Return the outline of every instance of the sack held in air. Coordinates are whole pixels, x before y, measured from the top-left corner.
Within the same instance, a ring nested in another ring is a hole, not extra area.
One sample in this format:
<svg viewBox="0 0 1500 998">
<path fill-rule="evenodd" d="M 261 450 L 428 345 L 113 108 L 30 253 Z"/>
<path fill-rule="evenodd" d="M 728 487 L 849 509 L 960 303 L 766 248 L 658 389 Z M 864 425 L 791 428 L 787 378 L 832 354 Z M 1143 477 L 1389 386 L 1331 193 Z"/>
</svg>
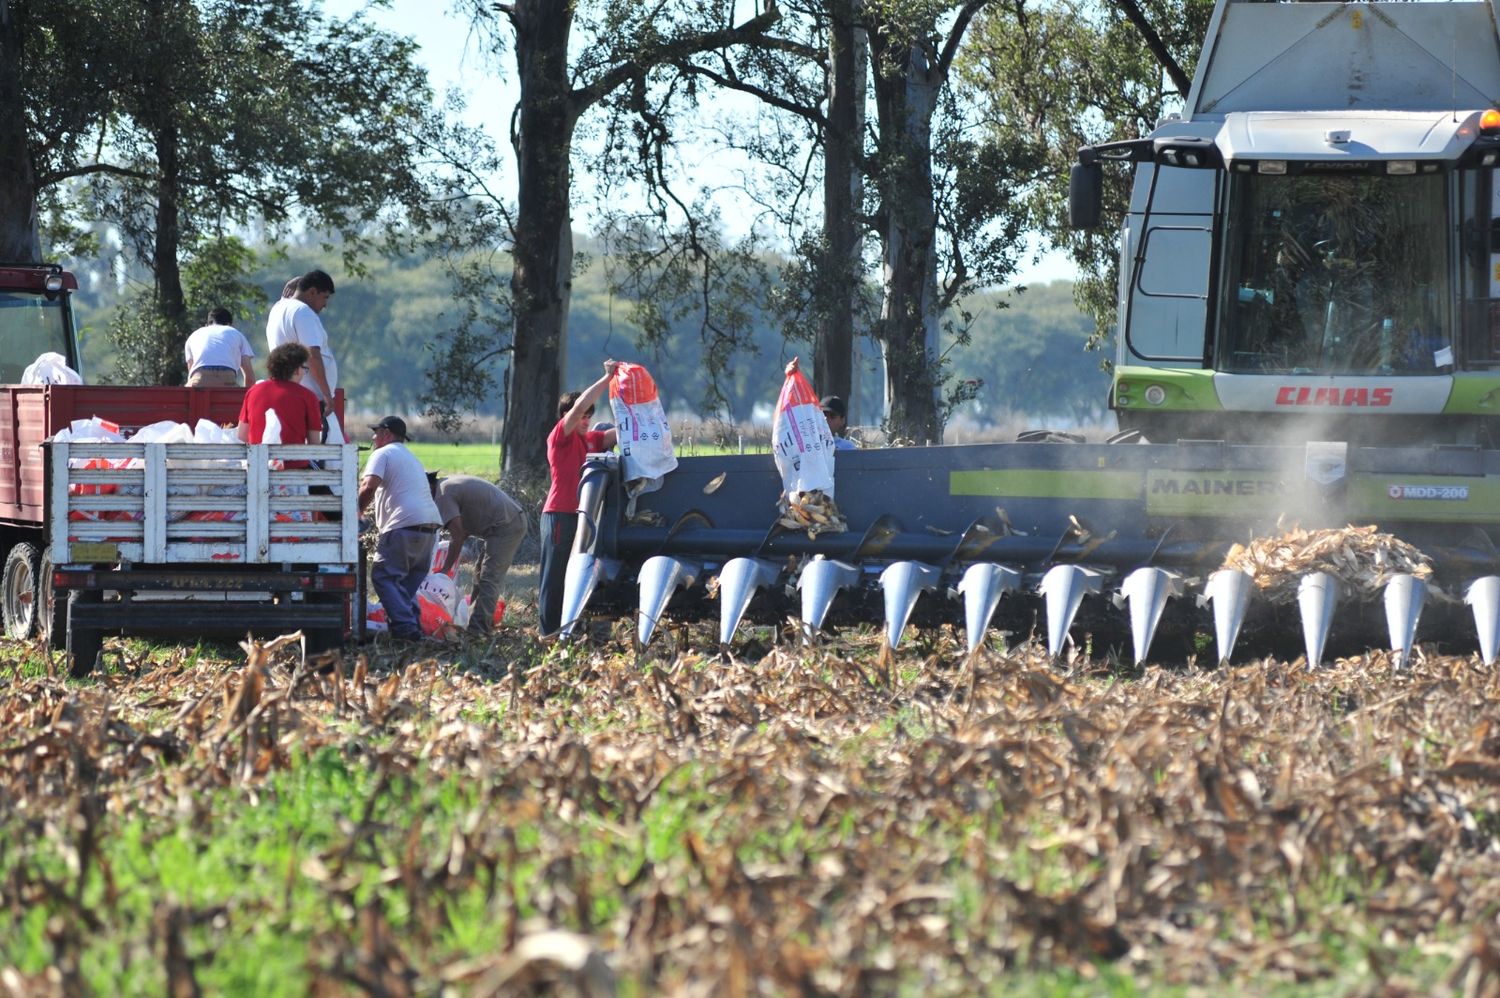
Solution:
<svg viewBox="0 0 1500 998">
<path fill-rule="evenodd" d="M 624 481 L 659 479 L 677 467 L 671 433 L 655 382 L 644 366 L 623 361 L 618 366 L 610 382 L 610 404 L 615 419 L 618 444 L 623 464 Z"/>
</svg>

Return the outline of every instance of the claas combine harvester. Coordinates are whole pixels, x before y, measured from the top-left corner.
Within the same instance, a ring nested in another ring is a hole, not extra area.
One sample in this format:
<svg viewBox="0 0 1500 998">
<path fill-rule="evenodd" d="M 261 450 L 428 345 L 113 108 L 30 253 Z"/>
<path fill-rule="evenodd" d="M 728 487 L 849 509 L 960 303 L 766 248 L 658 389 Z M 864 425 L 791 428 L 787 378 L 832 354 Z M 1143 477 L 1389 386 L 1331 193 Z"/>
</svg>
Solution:
<svg viewBox="0 0 1500 998">
<path fill-rule="evenodd" d="M 1074 632 L 1129 635 L 1136 659 L 1182 659 L 1212 632 L 1220 660 L 1231 657 L 1238 637 L 1293 635 L 1314 663 L 1335 643 L 1381 636 L 1404 659 L 1418 638 L 1496 658 L 1500 630 L 1500 252 L 1500 38 L 1493 2 L 1276 3 L 1218 0 L 1188 102 L 1146 138 L 1081 149 L 1070 183 L 1074 226 L 1097 225 L 1105 170 L 1133 169 L 1129 211 L 1121 233 L 1117 344 L 1111 402 L 1122 431 L 1107 444 L 1068 442 L 1046 435 L 1014 443 L 838 452 L 835 499 L 850 529 L 813 535 L 778 524 L 779 477 L 767 455 L 689 458 L 630 510 L 616 457 L 591 458 L 581 488 L 582 523 L 569 566 L 563 619 L 572 631 L 584 612 L 634 610 L 645 643 L 665 614 L 720 615 L 719 640 L 730 643 L 743 618 L 779 621 L 792 613 L 812 629 L 882 613 L 892 647 L 911 621 L 962 621 L 972 649 L 993 629 L 1043 632 L 1054 655 Z"/>
</svg>

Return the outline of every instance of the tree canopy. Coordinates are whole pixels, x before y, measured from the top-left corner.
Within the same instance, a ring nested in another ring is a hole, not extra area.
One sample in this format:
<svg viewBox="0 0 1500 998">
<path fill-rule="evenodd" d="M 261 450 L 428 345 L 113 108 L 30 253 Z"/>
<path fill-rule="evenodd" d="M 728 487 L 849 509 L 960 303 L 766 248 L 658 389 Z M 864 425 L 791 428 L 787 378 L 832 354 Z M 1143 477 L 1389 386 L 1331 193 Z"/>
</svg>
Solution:
<svg viewBox="0 0 1500 998">
<path fill-rule="evenodd" d="M 180 378 L 180 343 L 206 297 L 254 314 L 296 259 L 359 277 L 370 267 L 419 269 L 452 295 L 418 339 L 429 344 L 427 404 L 454 419 L 479 409 L 504 409 L 506 452 L 515 470 L 539 468 L 555 397 L 577 368 L 596 366 L 595 310 L 574 308 L 580 292 L 607 295 L 610 332 L 598 348 L 614 353 L 628 329 L 630 349 L 684 366 L 698 411 L 740 416 L 755 372 L 809 352 L 816 378 L 856 400 L 856 415 L 909 439 L 936 439 L 944 420 L 974 397 L 997 409 L 981 382 L 1009 385 L 1012 399 L 1046 380 L 1009 381 L 1011 366 L 1071 368 L 1025 338 L 975 354 L 968 340 L 989 327 L 992 289 L 1009 282 L 1029 237 L 1067 247 L 1084 268 L 1077 294 L 1107 323 L 1114 239 L 1066 232 L 1061 223 L 1067 168 L 1077 145 L 1143 133 L 1187 86 L 1210 0 L 806 0 L 669 0 L 646 6 L 611 0 L 452 0 L 502 72 L 520 86 L 507 149 L 459 121 L 454 101 L 437 108 L 413 43 L 375 28 L 367 17 L 328 18 L 314 0 L 0 0 L 0 208 L 0 252 L 15 259 L 73 250 L 86 257 L 118 247 L 132 303 L 111 313 L 117 377 L 155 382 Z M 587 173 L 600 200 L 596 252 L 574 252 L 575 177 Z M 365 390 L 410 380 L 408 349 L 400 362 L 359 371 Z M 733 153 L 743 175 L 704 174 L 681 154 L 690 145 L 701 159 Z M 340 305 L 354 312 L 356 281 L 342 280 Z M 506 165 L 514 164 L 515 188 L 495 185 Z M 394 304 L 374 322 L 401 329 Z M 374 248 L 403 263 L 374 264 Z"/>
</svg>

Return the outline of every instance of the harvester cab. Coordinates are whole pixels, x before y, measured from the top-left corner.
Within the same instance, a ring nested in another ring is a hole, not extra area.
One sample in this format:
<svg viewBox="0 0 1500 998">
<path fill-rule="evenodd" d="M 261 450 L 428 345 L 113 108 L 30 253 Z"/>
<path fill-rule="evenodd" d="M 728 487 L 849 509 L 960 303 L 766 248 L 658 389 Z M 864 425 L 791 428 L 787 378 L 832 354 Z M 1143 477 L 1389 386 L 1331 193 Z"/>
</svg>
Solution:
<svg viewBox="0 0 1500 998">
<path fill-rule="evenodd" d="M 1134 164 L 1135 172 L 1121 243 L 1116 362 L 1111 402 L 1122 426 L 1160 443 L 1188 437 L 1241 441 L 1338 439 L 1352 443 L 1500 445 L 1500 186 L 1494 181 L 1500 150 L 1500 62 L 1491 3 L 1262 3 L 1220 0 L 1185 111 L 1165 119 L 1150 137 L 1080 150 L 1070 193 L 1075 225 L 1097 224 L 1101 170 L 1113 161 Z"/>
<path fill-rule="evenodd" d="M 1219 0 L 1188 103 L 1148 137 L 1082 149 L 1069 198 L 1075 224 L 1098 224 L 1105 169 L 1134 169 L 1123 231 L 1113 407 L 1125 432 L 1099 444 L 1025 435 L 1015 443 L 841 451 L 836 456 L 836 500 L 848 531 L 803 533 L 778 523 L 779 479 L 769 455 L 685 458 L 656 491 L 628 506 L 617 458 L 597 455 L 586 469 L 564 603 L 564 632 L 577 633 L 586 611 L 634 613 L 643 645 L 665 616 L 719 614 L 719 640 L 729 644 L 743 621 L 797 619 L 806 630 L 883 618 L 886 641 L 896 647 L 909 623 L 958 625 L 972 650 L 996 630 L 1043 638 L 1054 657 L 1087 631 L 1096 649 L 1129 649 L 1135 660 L 1183 660 L 1213 645 L 1223 661 L 1241 638 L 1273 651 L 1298 631 L 1309 662 L 1382 631 L 1398 662 L 1411 654 L 1425 606 L 1427 634 L 1500 655 L 1500 450 L 1500 183 L 1500 43 L 1490 2 L 1273 3 Z"/>
<path fill-rule="evenodd" d="M 78 286 L 76 277 L 55 264 L 0 263 L 0 384 L 20 384 L 25 369 L 44 353 L 55 353 L 64 357 L 73 371 L 81 370 L 71 298 Z"/>
</svg>

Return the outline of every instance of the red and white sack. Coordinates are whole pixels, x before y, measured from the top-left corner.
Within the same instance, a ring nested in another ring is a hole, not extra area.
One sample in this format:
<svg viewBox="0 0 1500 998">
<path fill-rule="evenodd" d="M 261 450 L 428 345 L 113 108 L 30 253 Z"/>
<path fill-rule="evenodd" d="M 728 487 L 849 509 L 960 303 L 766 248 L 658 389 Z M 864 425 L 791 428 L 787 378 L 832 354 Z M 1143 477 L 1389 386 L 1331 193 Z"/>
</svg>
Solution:
<svg viewBox="0 0 1500 998">
<path fill-rule="evenodd" d="M 782 480 L 783 492 L 790 497 L 802 492 L 821 491 L 830 497 L 834 495 L 834 439 L 814 388 L 800 370 L 794 370 L 785 378 L 777 404 L 773 423 L 774 459 Z"/>
<path fill-rule="evenodd" d="M 618 442 L 623 464 L 623 479 L 627 481 L 660 479 L 678 466 L 670 430 L 656 385 L 646 368 L 637 364 L 622 362 L 618 366 L 610 383 L 610 402 L 615 421 Z"/>
</svg>

